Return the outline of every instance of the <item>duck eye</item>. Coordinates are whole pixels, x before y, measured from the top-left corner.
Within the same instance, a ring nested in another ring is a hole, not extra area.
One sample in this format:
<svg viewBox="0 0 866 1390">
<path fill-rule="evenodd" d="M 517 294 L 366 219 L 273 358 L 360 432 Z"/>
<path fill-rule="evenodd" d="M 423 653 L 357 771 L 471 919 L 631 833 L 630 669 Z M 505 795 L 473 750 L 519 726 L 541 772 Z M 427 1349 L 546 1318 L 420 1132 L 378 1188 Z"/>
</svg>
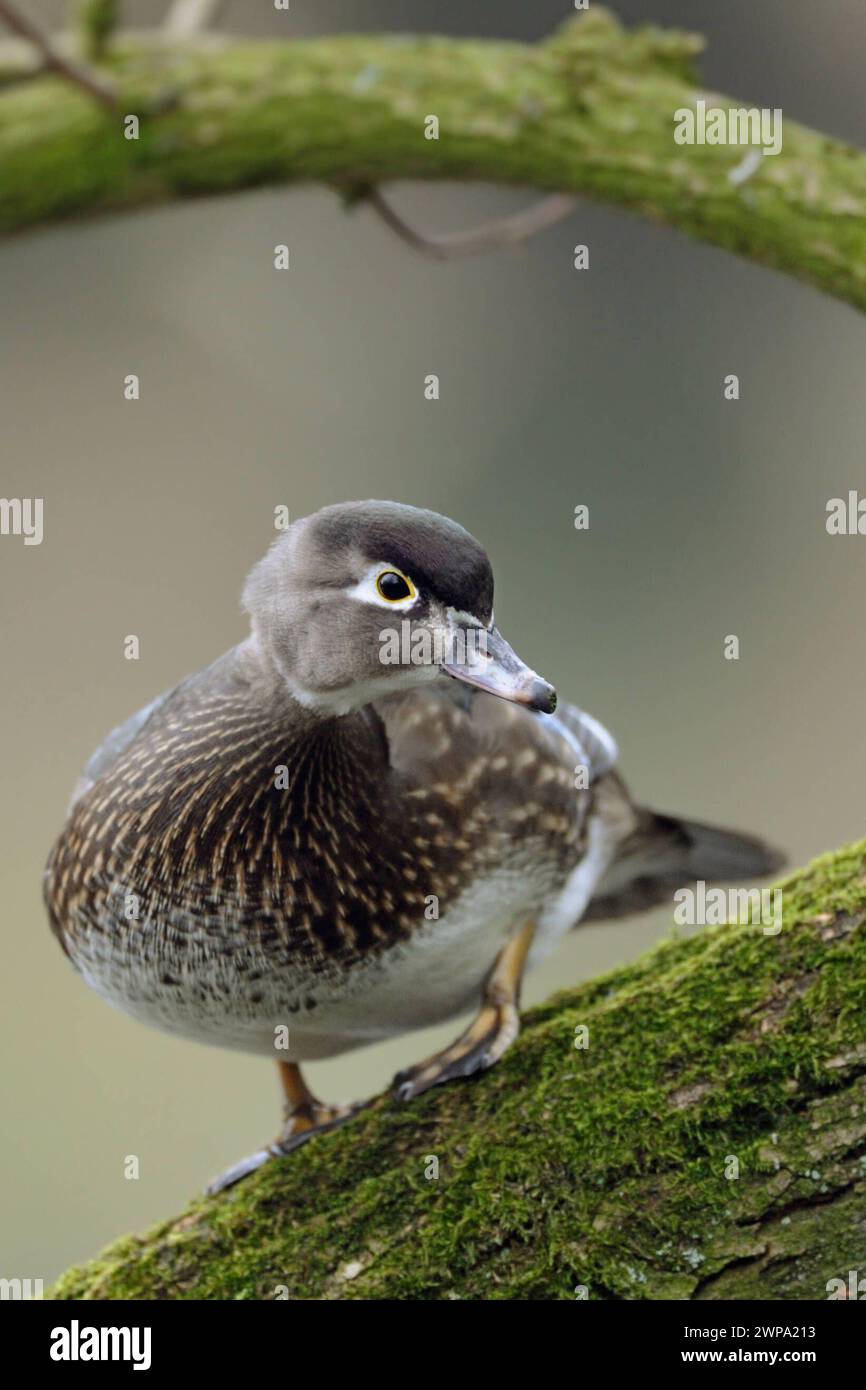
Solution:
<svg viewBox="0 0 866 1390">
<path fill-rule="evenodd" d="M 379 595 L 388 602 L 397 602 L 414 596 L 416 592 L 413 585 L 403 575 L 391 570 L 382 573 L 377 577 L 376 585 Z"/>
</svg>

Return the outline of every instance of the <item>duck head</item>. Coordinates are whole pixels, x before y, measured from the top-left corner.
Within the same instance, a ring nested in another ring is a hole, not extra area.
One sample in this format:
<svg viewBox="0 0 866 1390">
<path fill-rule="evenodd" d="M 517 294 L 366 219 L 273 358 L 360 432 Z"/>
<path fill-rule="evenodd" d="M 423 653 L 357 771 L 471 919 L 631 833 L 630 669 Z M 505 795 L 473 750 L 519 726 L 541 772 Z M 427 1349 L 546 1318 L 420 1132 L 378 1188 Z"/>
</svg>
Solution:
<svg viewBox="0 0 866 1390">
<path fill-rule="evenodd" d="M 294 522 L 250 573 L 243 595 L 261 655 L 274 666 L 295 700 L 327 716 L 341 715 L 391 693 L 449 677 L 537 711 L 551 713 L 557 700 L 553 688 L 522 662 L 496 628 L 493 617 L 493 574 L 485 550 L 464 528 L 440 514 L 393 502 L 369 501 L 334 505 Z"/>
</svg>

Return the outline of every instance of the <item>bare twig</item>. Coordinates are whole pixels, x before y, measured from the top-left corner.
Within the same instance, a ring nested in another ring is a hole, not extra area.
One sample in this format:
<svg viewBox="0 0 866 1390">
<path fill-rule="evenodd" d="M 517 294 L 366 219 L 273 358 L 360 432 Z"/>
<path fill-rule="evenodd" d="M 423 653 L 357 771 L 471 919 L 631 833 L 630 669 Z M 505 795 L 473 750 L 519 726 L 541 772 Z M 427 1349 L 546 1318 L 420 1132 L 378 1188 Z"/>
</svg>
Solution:
<svg viewBox="0 0 866 1390">
<path fill-rule="evenodd" d="M 45 68 L 55 72 L 78 86 L 107 109 L 116 110 L 116 98 L 113 88 L 89 68 L 66 57 L 56 50 L 50 41 L 30 19 L 20 13 L 15 5 L 8 0 L 0 0 L 0 17 L 13 32 L 32 43 L 40 53 Z"/>
<path fill-rule="evenodd" d="M 439 260 L 455 259 L 495 248 L 516 245 L 526 240 L 539 231 L 563 219 L 575 206 L 577 199 L 571 195 L 555 194 L 543 199 L 519 213 L 483 224 L 467 232 L 442 235 L 428 235 L 415 230 L 400 216 L 378 188 L 373 187 L 365 192 L 364 199 L 376 212 L 387 226 L 416 251 Z"/>
<path fill-rule="evenodd" d="M 163 26 L 165 32 L 175 38 L 190 37 L 200 32 L 217 20 L 224 5 L 224 0 L 174 0 Z"/>
</svg>

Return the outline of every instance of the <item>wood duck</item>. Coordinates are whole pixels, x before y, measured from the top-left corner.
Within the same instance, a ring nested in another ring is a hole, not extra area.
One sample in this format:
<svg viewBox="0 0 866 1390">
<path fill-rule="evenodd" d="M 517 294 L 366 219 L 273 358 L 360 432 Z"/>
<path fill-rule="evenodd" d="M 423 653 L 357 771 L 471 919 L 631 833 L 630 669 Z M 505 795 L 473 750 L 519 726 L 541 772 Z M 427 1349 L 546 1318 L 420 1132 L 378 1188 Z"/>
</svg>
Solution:
<svg viewBox="0 0 866 1390">
<path fill-rule="evenodd" d="M 633 803 L 616 769 L 617 745 L 599 723 L 570 704 L 558 707 L 553 688 L 521 661 L 494 625 L 492 569 L 485 551 L 461 526 L 436 513 L 390 502 L 367 501 L 331 506 L 292 524 L 251 572 L 243 594 L 252 629 L 245 641 L 144 708 L 112 733 L 87 764 L 46 870 L 46 898 L 54 932 L 87 984 L 128 1015 L 181 1036 L 276 1059 L 286 1100 L 280 1137 L 215 1180 L 212 1192 L 349 1118 L 358 1106 L 328 1106 L 307 1090 L 299 1064 L 441 1022 L 474 1008 L 477 1015 L 451 1046 L 398 1074 L 394 1089 L 401 1100 L 494 1065 L 517 1035 L 520 981 L 579 920 L 631 911 L 663 901 L 683 882 L 768 874 L 782 860 L 755 838 L 656 814 Z"/>
</svg>

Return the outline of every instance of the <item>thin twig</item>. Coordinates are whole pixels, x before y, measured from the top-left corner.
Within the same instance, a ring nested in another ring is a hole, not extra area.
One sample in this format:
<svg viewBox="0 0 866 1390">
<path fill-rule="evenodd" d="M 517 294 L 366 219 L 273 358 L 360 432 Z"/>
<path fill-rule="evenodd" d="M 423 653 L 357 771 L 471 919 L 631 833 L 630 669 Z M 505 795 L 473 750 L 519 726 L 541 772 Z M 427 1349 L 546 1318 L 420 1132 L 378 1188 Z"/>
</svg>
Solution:
<svg viewBox="0 0 866 1390">
<path fill-rule="evenodd" d="M 116 110 L 116 98 L 113 88 L 89 68 L 65 57 L 55 49 L 51 42 L 31 20 L 20 13 L 15 5 L 6 0 L 0 0 L 0 17 L 12 31 L 32 43 L 40 53 L 45 68 L 55 72 L 81 88 L 102 105 L 111 110 Z"/>
<path fill-rule="evenodd" d="M 387 226 L 416 251 L 440 260 L 456 259 L 494 248 L 516 245 L 526 240 L 539 231 L 563 219 L 575 206 L 577 199 L 571 195 L 555 194 L 545 198 L 519 213 L 483 224 L 467 232 L 439 235 L 426 235 L 412 228 L 395 210 L 378 188 L 372 187 L 364 193 L 364 199 L 376 212 Z"/>
<path fill-rule="evenodd" d="M 163 26 L 165 32 L 175 38 L 187 38 L 205 29 L 218 19 L 225 0 L 174 0 Z"/>
</svg>

